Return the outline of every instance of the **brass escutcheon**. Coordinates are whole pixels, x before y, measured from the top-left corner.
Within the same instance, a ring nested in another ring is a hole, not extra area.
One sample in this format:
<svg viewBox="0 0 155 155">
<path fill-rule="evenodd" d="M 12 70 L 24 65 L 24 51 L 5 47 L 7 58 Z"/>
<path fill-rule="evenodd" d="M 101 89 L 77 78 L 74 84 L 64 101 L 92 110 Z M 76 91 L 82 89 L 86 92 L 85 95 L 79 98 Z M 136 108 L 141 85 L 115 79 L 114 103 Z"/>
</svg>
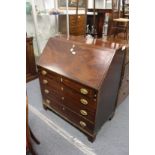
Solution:
<svg viewBox="0 0 155 155">
<path fill-rule="evenodd" d="M 80 102 L 85 105 L 89 104 L 87 103 L 89 102 L 85 99 L 80 99 Z"/>
<path fill-rule="evenodd" d="M 63 82 L 63 78 L 61 78 L 60 81 Z"/>
<path fill-rule="evenodd" d="M 80 113 L 85 116 L 87 115 L 87 112 L 84 110 L 80 110 Z"/>
<path fill-rule="evenodd" d="M 48 81 L 44 79 L 43 82 L 43 84 L 47 84 L 48 82 Z"/>
<path fill-rule="evenodd" d="M 82 88 L 81 87 L 80 92 L 85 95 L 88 94 L 88 90 L 84 88 Z"/>
<path fill-rule="evenodd" d="M 45 89 L 44 91 L 47 95 L 49 92 L 49 90 Z"/>
<path fill-rule="evenodd" d="M 46 75 L 48 73 L 44 70 L 43 69 L 41 73 L 43 74 L 41 75 Z"/>
<path fill-rule="evenodd" d="M 86 127 L 86 123 L 82 121 L 79 122 L 82 127 Z"/>
</svg>

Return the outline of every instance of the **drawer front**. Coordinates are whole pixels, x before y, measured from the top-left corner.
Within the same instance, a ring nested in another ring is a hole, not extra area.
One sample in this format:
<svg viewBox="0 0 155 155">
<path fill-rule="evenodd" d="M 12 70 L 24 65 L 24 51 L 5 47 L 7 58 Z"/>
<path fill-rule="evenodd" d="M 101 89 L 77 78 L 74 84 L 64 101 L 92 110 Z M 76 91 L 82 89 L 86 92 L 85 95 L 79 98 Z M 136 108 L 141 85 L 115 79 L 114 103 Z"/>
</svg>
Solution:
<svg viewBox="0 0 155 155">
<path fill-rule="evenodd" d="M 59 94 L 52 89 L 48 87 L 42 87 L 41 89 L 42 95 L 44 98 L 47 97 L 51 98 L 51 100 L 55 101 L 60 104 L 62 104 L 63 97 L 62 99 L 63 94 L 62 96 L 61 93 L 61 91 Z"/>
<path fill-rule="evenodd" d="M 76 91 L 64 85 L 62 86 L 63 90 L 64 97 L 67 97 L 68 98 L 72 101 L 76 102 L 77 105 L 80 105 L 88 109 L 93 109 L 91 110 L 96 111 L 97 99 L 96 97 L 92 98 L 88 97 L 89 96 L 82 95 Z"/>
<path fill-rule="evenodd" d="M 89 88 L 77 83 L 72 81 L 53 72 L 47 70 L 43 68 L 39 67 L 39 78 L 40 82 L 41 90 L 43 97 L 49 97 L 56 102 L 64 105 L 73 111 L 77 114 L 80 115 L 86 119 L 93 123 L 95 122 L 96 107 L 96 103 L 97 104 L 95 91 Z"/>
<path fill-rule="evenodd" d="M 74 96 L 68 95 L 69 94 L 65 92 L 67 92 L 65 88 L 64 91 L 60 91 L 59 93 L 55 91 L 55 90 L 48 86 L 41 86 L 41 91 L 43 96 L 47 97 L 48 96 L 50 97 L 55 101 L 64 105 L 79 115 L 80 115 L 92 122 L 96 121 L 95 120 L 95 114 L 96 110 L 94 108 L 90 108 L 93 106 L 89 106 L 93 103 L 90 103 L 88 99 L 87 100 L 83 98 L 80 98 L 84 100 L 82 104 L 82 102 L 79 97 L 79 100 L 77 100 L 77 95 L 75 94 Z"/>
<path fill-rule="evenodd" d="M 52 99 L 49 97 L 44 97 L 44 101 L 47 106 L 52 109 L 57 113 L 69 121 L 75 125 L 79 128 L 92 134 L 93 134 L 94 129 L 94 125 L 95 124 L 91 123 L 85 119 L 75 113 L 68 108 L 63 105 L 60 104 L 56 102 Z"/>
<path fill-rule="evenodd" d="M 45 81 L 48 77 L 49 83 L 47 83 L 52 85 L 50 86 L 54 85 L 53 83 L 54 81 L 58 83 L 54 83 L 57 85 L 61 83 L 62 84 L 63 84 L 68 87 L 74 90 L 82 95 L 87 96 L 91 98 L 96 98 L 97 94 L 96 90 L 93 89 L 88 87 L 76 82 L 64 77 L 62 77 L 62 76 L 51 71 L 49 71 L 43 68 L 39 67 L 38 66 L 38 71 L 40 79 L 44 80 L 42 79 L 45 79 Z"/>
<path fill-rule="evenodd" d="M 84 24 L 85 20 L 85 16 L 78 15 L 78 17 L 75 16 L 75 15 L 71 15 L 69 16 L 70 24 L 75 26 L 76 20 L 77 18 L 77 24 L 79 25 L 80 24 Z"/>
<path fill-rule="evenodd" d="M 63 94 L 64 98 L 63 100 L 63 104 L 68 107 L 73 111 L 74 111 L 78 114 L 84 117 L 92 122 L 96 121 L 95 120 L 96 108 L 96 101 L 93 101 L 93 99 L 89 99 L 88 97 L 84 97 L 76 92 L 66 87 L 62 87 L 64 88 Z"/>
<path fill-rule="evenodd" d="M 84 33 L 84 28 L 81 26 L 77 26 L 79 27 L 70 27 L 70 33 L 76 35 L 83 35 Z"/>
<path fill-rule="evenodd" d="M 94 96 L 95 97 L 90 97 L 81 93 L 80 91 L 78 92 L 78 89 L 74 88 L 75 89 L 70 88 L 73 86 L 67 85 L 66 87 L 66 84 L 55 81 L 54 80 L 47 77 L 44 77 L 40 76 L 39 79 L 40 81 L 41 89 L 43 89 L 43 92 L 47 87 L 52 94 L 52 92 L 63 95 L 63 96 L 72 99 L 70 100 L 76 102 L 77 107 L 79 105 L 80 105 L 88 109 L 92 109 L 94 111 L 96 110 L 97 100 L 98 99 Z M 92 90 L 86 89 L 89 94 L 91 91 Z M 80 88 L 84 88 L 86 87 L 82 87 L 78 86 L 80 90 Z"/>
<path fill-rule="evenodd" d="M 80 115 L 93 123 L 95 122 L 95 111 L 92 110 L 87 108 L 86 107 L 81 105 L 82 104 L 78 104 L 72 100 L 69 99 L 71 98 L 65 97 L 64 98 L 62 102 L 63 104 L 64 105 L 79 115 Z"/>
<path fill-rule="evenodd" d="M 60 83 L 61 81 L 61 76 L 60 75 L 55 73 L 51 71 L 49 71 L 43 68 L 39 67 L 38 68 L 39 77 L 43 78 L 47 78 L 56 82 Z"/>
<path fill-rule="evenodd" d="M 55 80 L 48 77 L 40 76 L 39 78 L 41 87 L 47 88 L 45 87 L 47 87 L 58 93 L 60 92 L 62 87 L 60 82 L 55 81 Z"/>
<path fill-rule="evenodd" d="M 84 96 L 87 96 L 91 98 L 96 98 L 97 94 L 96 91 L 86 86 L 81 85 L 83 84 L 77 83 L 66 78 L 63 78 L 62 83 L 66 86 L 74 90 Z"/>
</svg>

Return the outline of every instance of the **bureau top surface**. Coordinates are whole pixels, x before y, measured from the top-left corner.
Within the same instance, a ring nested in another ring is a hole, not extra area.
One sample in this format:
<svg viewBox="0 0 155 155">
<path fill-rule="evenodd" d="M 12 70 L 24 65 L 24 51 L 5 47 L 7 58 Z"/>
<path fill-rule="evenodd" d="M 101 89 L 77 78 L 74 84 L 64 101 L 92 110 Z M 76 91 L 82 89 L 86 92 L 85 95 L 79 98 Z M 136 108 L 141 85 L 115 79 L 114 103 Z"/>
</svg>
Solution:
<svg viewBox="0 0 155 155">
<path fill-rule="evenodd" d="M 50 38 L 44 49 L 42 54 L 41 55 L 37 64 L 42 67 L 43 67 L 54 72 L 70 79 L 81 83 L 97 90 L 99 89 L 101 84 L 105 77 L 111 63 L 116 51 L 115 49 L 105 48 L 100 48 L 96 47 L 96 48 L 83 45 L 73 41 L 56 38 Z M 72 54 L 71 50 L 72 46 L 74 49 Z"/>
</svg>

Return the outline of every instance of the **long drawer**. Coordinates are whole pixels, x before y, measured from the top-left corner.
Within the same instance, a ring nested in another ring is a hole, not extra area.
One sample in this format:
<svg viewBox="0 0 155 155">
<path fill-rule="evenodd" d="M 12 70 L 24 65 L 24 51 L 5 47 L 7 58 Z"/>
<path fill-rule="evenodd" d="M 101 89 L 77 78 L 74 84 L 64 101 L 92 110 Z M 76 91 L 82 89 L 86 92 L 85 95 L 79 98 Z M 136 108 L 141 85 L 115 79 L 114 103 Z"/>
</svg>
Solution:
<svg viewBox="0 0 155 155">
<path fill-rule="evenodd" d="M 60 83 L 63 84 L 68 87 L 74 90 L 80 94 L 84 96 L 86 96 L 92 98 L 96 98 L 97 94 L 97 91 L 93 89 L 81 84 L 82 83 L 78 83 L 65 77 L 63 77 L 56 73 L 52 72 L 40 67 L 37 67 L 40 69 L 38 69 L 40 80 L 41 78 L 43 83 L 43 80 L 47 82 L 47 84 L 52 86 L 54 81 L 59 83 L 56 83 L 59 85 Z"/>
<path fill-rule="evenodd" d="M 76 102 L 76 106 L 77 104 L 82 105 L 88 109 L 92 109 L 94 112 L 96 109 L 96 105 L 97 99 L 95 98 L 90 98 L 86 96 L 84 96 L 78 93 L 72 89 L 71 89 L 63 84 L 60 84 L 54 81 L 52 81 L 52 83 L 43 84 L 45 79 L 41 78 L 40 79 L 40 83 L 42 92 L 47 94 L 49 93 L 53 93 L 57 95 L 58 94 L 64 97 L 70 99 L 73 103 L 73 101 Z M 46 78 L 46 80 L 47 81 L 51 81 L 51 79 Z"/>
<path fill-rule="evenodd" d="M 43 96 L 48 96 L 52 98 L 52 99 L 60 104 L 62 104 L 64 105 L 79 115 L 80 115 L 87 119 L 93 123 L 95 122 L 96 111 L 96 107 L 97 101 L 96 97 L 94 94 L 94 90 L 78 84 L 79 83 L 74 83 L 74 81 L 70 81 L 70 80 L 55 73 L 42 68 L 39 68 L 39 75 L 41 90 Z M 89 97 L 93 94 L 95 96 L 91 97 Z M 82 89 L 84 90 L 81 90 L 80 89 L 80 87 Z M 81 91 L 78 92 L 79 89 Z"/>
<path fill-rule="evenodd" d="M 45 103 L 44 104 L 53 110 L 61 116 L 66 119 L 77 127 L 81 129 L 90 133 L 93 133 L 94 129 L 94 125 L 95 124 L 91 123 L 79 115 L 78 115 L 71 110 L 65 106 L 56 102 L 56 101 L 49 97 L 45 97 L 45 95 L 43 98 Z"/>
<path fill-rule="evenodd" d="M 57 102 L 57 103 L 65 105 L 67 107 L 79 115 L 80 115 L 92 122 L 96 121 L 95 120 L 95 117 L 96 111 L 93 107 L 92 109 L 91 106 L 87 106 L 90 105 L 92 104 L 88 102 L 89 101 L 82 99 L 85 101 L 79 100 L 74 100 L 76 99 L 76 95 L 75 94 L 75 98 L 72 96 L 68 96 L 70 95 L 66 94 L 66 91 L 62 92 L 61 90 L 60 93 L 55 92 L 55 90 L 47 86 L 42 86 L 41 90 L 42 94 L 44 97 L 48 97 L 53 98 L 51 99 Z M 88 105 L 82 104 L 81 102 L 86 102 L 89 104 Z"/>
</svg>

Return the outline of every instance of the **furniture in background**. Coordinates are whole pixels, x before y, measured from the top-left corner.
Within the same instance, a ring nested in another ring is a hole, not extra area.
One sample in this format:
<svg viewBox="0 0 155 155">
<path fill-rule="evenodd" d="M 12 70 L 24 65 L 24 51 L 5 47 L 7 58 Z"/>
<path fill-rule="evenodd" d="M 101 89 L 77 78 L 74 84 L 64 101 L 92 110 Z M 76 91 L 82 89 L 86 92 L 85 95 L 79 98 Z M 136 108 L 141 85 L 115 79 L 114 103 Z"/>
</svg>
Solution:
<svg viewBox="0 0 155 155">
<path fill-rule="evenodd" d="M 129 24 L 129 19 L 127 18 L 123 18 L 123 15 L 120 8 L 120 1 L 122 0 L 112 0 L 112 16 L 111 23 L 110 34 L 113 35 L 114 35 L 114 37 L 120 33 L 124 33 L 124 39 L 128 40 L 128 36 Z M 118 6 L 116 6 L 116 5 L 118 1 Z"/>
<path fill-rule="evenodd" d="M 93 15 L 89 15 L 88 13 L 87 18 L 87 25 L 88 25 L 92 26 L 94 23 L 95 21 L 95 25 L 97 32 L 97 36 L 98 38 L 102 38 L 103 32 L 103 28 L 105 20 L 105 17 L 106 13 L 112 14 L 110 13 L 112 13 L 112 9 L 94 9 L 96 10 L 92 9 L 88 9 L 88 12 L 92 12 L 92 14 L 95 10 L 95 17 L 96 15 L 95 20 L 94 22 L 94 17 Z M 108 36 L 110 32 L 109 31 L 108 29 Z"/>
<path fill-rule="evenodd" d="M 26 37 L 26 82 L 28 82 L 38 77 L 36 69 L 35 58 L 33 48 L 33 37 Z"/>
<path fill-rule="evenodd" d="M 36 154 L 32 146 L 31 140 L 31 136 L 32 138 L 36 143 L 36 144 L 40 144 L 40 143 L 34 135 L 30 128 L 28 124 L 29 124 L 28 121 L 28 98 L 26 95 L 26 152 L 30 152 L 32 155 L 36 155 Z"/>
<path fill-rule="evenodd" d="M 125 60 L 123 66 L 123 70 L 122 74 L 121 83 L 119 90 L 118 98 L 117 101 L 117 105 L 121 104 L 126 97 L 129 96 L 129 48 L 128 46 L 126 47 Z"/>
<path fill-rule="evenodd" d="M 78 1 L 74 1 L 74 10 L 68 10 L 73 12 L 76 11 L 76 13 L 74 14 L 69 14 L 69 27 L 70 35 L 80 36 L 81 35 L 86 36 L 84 35 L 88 34 L 87 29 L 91 30 L 88 32 L 95 37 L 100 38 L 102 38 L 103 30 L 105 19 L 106 12 L 107 13 L 112 13 L 112 9 L 96 9 L 95 6 L 95 0 L 94 1 L 94 8 L 92 9 L 88 9 L 87 2 L 88 4 L 87 0 L 85 1 Z M 66 14 L 61 14 L 58 16 L 59 20 L 59 32 L 63 34 L 66 34 Z M 81 4 L 83 4 L 83 9 L 81 10 L 81 9 L 78 4 L 80 3 Z M 67 5 L 63 2 L 63 6 Z M 66 8 L 67 7 L 63 7 L 63 10 L 66 9 Z M 84 11 L 82 12 L 84 13 L 80 13 L 80 11 Z M 108 33 L 109 35 L 109 30 Z"/>
<path fill-rule="evenodd" d="M 123 18 L 129 18 L 129 0 L 122 0 L 122 8 Z"/>
<path fill-rule="evenodd" d="M 68 0 L 68 5 L 69 9 L 75 9 L 77 6 L 77 1 L 78 3 L 79 10 L 80 9 L 86 8 L 85 7 L 86 0 Z M 58 8 L 61 9 L 66 9 L 66 0 L 57 0 L 58 2 Z"/>
<path fill-rule="evenodd" d="M 84 37 L 86 30 L 86 25 L 90 25 L 89 26 L 90 31 L 95 22 L 95 25 L 97 33 L 97 38 L 102 38 L 103 33 L 103 29 L 105 20 L 105 17 L 106 13 L 109 13 L 109 17 L 111 13 L 112 15 L 112 9 L 95 9 L 95 21 L 94 20 L 93 9 L 88 9 L 87 17 L 86 18 L 84 14 L 79 14 L 77 18 L 77 24 L 76 21 L 76 14 L 70 14 L 69 17 L 69 25 L 70 35 L 73 35 L 78 36 L 83 35 Z M 66 34 L 66 15 L 60 15 L 58 16 L 59 20 L 59 32 L 63 34 Z M 109 28 L 108 30 L 108 36 L 110 33 Z M 85 26 L 85 20 L 87 20 L 86 24 Z M 110 28 L 110 23 L 109 26 Z"/>
<path fill-rule="evenodd" d="M 76 22 L 76 15 L 74 14 L 70 14 L 69 17 L 69 27 L 70 35 L 81 36 L 79 35 L 84 35 L 85 31 L 85 21 L 86 19 L 84 14 L 78 15 L 77 20 Z M 66 19 L 66 15 L 60 15 L 58 16 L 59 20 L 59 32 L 63 34 L 66 34 L 66 28 L 67 30 L 66 26 L 66 22 L 67 24 Z"/>
<path fill-rule="evenodd" d="M 42 95 L 43 99 L 43 106 L 46 110 L 48 108 L 69 122 L 76 127 L 81 131 L 87 135 L 89 140 L 93 142 L 95 139 L 97 133 L 101 127 L 107 120 L 111 120 L 115 112 L 116 104 L 117 104 L 118 90 L 119 90 L 123 64 L 125 55 L 125 51 L 120 44 L 116 44 L 113 42 L 104 42 L 96 40 L 96 45 L 87 45 L 81 38 L 79 42 L 77 38 L 75 39 L 66 40 L 66 38 L 60 37 L 57 37 L 49 39 L 47 44 L 43 51 L 37 64 Z"/>
</svg>

